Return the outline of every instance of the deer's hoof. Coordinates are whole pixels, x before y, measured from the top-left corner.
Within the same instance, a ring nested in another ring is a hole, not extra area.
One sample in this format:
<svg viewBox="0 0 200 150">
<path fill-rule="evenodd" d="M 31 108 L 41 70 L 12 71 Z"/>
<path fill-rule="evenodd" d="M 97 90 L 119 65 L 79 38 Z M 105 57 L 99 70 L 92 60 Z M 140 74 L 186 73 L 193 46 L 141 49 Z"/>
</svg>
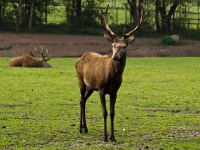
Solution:
<svg viewBox="0 0 200 150">
<path fill-rule="evenodd" d="M 104 142 L 108 142 L 108 139 L 106 138 L 104 138 Z"/>
<path fill-rule="evenodd" d="M 86 127 L 84 130 L 84 133 L 88 133 L 88 129 Z"/>
<path fill-rule="evenodd" d="M 108 142 L 108 137 L 106 133 L 104 136 L 104 142 Z"/>
<path fill-rule="evenodd" d="M 79 129 L 79 134 L 82 134 L 83 132 L 81 126 Z"/>
<path fill-rule="evenodd" d="M 112 135 L 108 138 L 113 142 L 118 143 L 115 138 L 116 137 Z"/>
</svg>

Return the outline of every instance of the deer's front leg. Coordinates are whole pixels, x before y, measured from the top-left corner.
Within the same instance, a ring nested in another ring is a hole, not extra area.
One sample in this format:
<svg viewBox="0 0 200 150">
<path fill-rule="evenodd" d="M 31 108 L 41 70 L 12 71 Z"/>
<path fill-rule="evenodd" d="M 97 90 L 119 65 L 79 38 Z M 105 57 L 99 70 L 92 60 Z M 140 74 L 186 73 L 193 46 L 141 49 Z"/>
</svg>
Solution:
<svg viewBox="0 0 200 150">
<path fill-rule="evenodd" d="M 104 125 L 104 141 L 107 142 L 108 141 L 107 130 L 107 118 L 108 112 L 107 114 L 106 104 L 105 95 L 104 91 L 100 91 L 99 94 L 100 94 L 100 98 L 103 111 Z"/>
<path fill-rule="evenodd" d="M 115 93 L 111 93 L 110 96 L 110 111 L 111 125 L 111 130 L 109 139 L 113 142 L 116 142 L 117 144 L 116 138 L 115 140 L 114 129 L 114 123 L 115 109 L 115 104 L 117 96 L 117 92 L 113 92 Z"/>
</svg>

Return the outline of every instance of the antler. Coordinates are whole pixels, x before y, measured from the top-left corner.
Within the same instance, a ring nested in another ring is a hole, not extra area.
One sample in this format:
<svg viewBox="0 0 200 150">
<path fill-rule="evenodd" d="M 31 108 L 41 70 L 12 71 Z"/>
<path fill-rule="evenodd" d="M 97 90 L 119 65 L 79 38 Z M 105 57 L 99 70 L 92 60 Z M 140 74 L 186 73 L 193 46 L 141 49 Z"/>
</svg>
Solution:
<svg viewBox="0 0 200 150">
<path fill-rule="evenodd" d="M 108 20 L 107 13 L 109 5 L 109 3 L 106 8 L 105 12 L 104 13 L 102 9 L 101 12 L 102 18 L 101 19 L 101 23 L 103 27 L 113 38 L 117 38 L 117 36 L 115 34 L 110 28 L 108 24 Z"/>
<path fill-rule="evenodd" d="M 41 51 L 38 52 L 42 55 L 42 57 L 45 62 L 51 59 L 51 54 L 48 59 L 47 57 L 46 59 L 46 57 L 48 53 L 48 49 L 46 47 L 45 50 L 46 51 L 44 55 L 44 49 L 42 45 L 40 46 L 41 50 Z"/>
<path fill-rule="evenodd" d="M 128 37 L 129 36 L 135 32 L 137 30 L 138 30 L 139 27 L 142 23 L 149 13 L 150 12 L 149 10 L 146 14 L 142 5 L 140 5 L 141 7 L 141 13 L 140 17 L 138 13 L 138 23 L 136 27 L 131 31 L 125 34 L 124 32 L 124 38 Z M 125 29 L 124 30 L 125 32 Z"/>
<path fill-rule="evenodd" d="M 39 59 L 41 58 L 37 57 L 36 52 L 37 51 L 38 51 L 36 47 L 34 49 L 34 54 L 31 52 L 28 53 L 33 57 L 37 58 L 38 59 Z"/>
<path fill-rule="evenodd" d="M 51 59 L 51 54 L 48 59 L 47 57 L 48 51 L 48 50 L 46 47 L 45 50 L 46 51 L 44 54 L 44 48 L 41 44 L 40 49 L 42 50 L 38 51 L 37 48 L 34 48 L 35 53 L 34 55 L 31 51 L 30 54 L 30 55 L 39 59 L 41 59 L 45 61 L 45 62 Z M 36 51 L 42 55 L 42 58 L 37 57 L 36 55 Z"/>
</svg>

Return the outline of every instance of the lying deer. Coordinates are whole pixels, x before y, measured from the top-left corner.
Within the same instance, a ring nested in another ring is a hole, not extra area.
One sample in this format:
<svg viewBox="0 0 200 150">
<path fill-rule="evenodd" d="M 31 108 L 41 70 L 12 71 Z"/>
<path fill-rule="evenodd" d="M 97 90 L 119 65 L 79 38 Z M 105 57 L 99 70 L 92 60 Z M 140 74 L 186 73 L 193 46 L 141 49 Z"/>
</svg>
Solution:
<svg viewBox="0 0 200 150">
<path fill-rule="evenodd" d="M 107 13 L 109 5 L 108 5 L 105 12 L 102 11 L 101 23 L 106 32 L 104 36 L 107 41 L 112 43 L 112 56 L 106 55 L 102 55 L 97 53 L 91 52 L 87 52 L 78 59 L 76 63 L 76 68 L 80 90 L 81 95 L 80 106 L 80 120 L 79 133 L 85 132 L 87 134 L 88 130 L 86 123 L 85 112 L 85 108 L 86 102 L 90 95 L 95 91 L 99 91 L 99 94 L 103 110 L 104 126 L 104 142 L 108 141 L 107 128 L 107 123 L 106 123 L 108 112 L 107 114 L 105 94 L 110 94 L 110 109 L 111 127 L 111 131 L 109 139 L 112 141 L 116 142 L 114 131 L 115 104 L 117 96 L 117 92 L 121 85 L 122 81 L 122 75 L 125 67 L 126 61 L 127 48 L 129 44 L 131 44 L 134 40 L 134 36 L 131 35 L 137 30 L 144 20 L 149 13 L 145 14 L 143 7 L 141 5 L 141 13 L 140 18 L 138 15 L 138 23 L 136 27 L 131 31 L 125 34 L 125 28 L 124 30 L 123 37 L 120 39 L 113 33 L 108 24 L 108 20 Z"/>
<path fill-rule="evenodd" d="M 50 58 L 47 58 L 48 51 L 45 47 L 45 51 L 43 47 L 44 46 L 40 46 L 41 50 L 39 52 L 35 47 L 35 54 L 34 54 L 30 52 L 30 55 L 34 57 L 39 59 L 40 60 L 36 60 L 29 56 L 23 55 L 24 56 L 19 56 L 12 58 L 9 64 L 10 67 L 44 67 L 44 68 L 48 67 L 52 67 L 51 65 L 46 62 L 52 58 L 48 57 Z M 36 56 L 36 52 L 37 52 L 43 57 L 38 57 Z"/>
</svg>

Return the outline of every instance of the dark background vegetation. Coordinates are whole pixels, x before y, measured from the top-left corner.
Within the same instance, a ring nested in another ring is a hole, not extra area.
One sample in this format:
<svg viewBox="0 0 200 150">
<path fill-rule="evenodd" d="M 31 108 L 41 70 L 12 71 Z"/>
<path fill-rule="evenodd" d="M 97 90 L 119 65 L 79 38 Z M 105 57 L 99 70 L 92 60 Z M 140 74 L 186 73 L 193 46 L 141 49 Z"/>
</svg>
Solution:
<svg viewBox="0 0 200 150">
<path fill-rule="evenodd" d="M 136 32 L 137 36 L 156 36 L 173 34 L 177 34 L 182 37 L 185 37 L 195 39 L 200 39 L 200 34 L 199 23 L 198 19 L 200 0 L 126 0 L 120 1 L 120 5 L 117 0 L 0 0 L 0 32 L 8 31 L 15 32 L 41 33 L 84 34 L 97 35 L 102 34 L 102 28 L 100 22 L 100 10 L 104 8 L 108 3 L 111 4 L 110 9 L 127 9 L 130 14 L 130 18 L 129 19 L 133 22 L 123 23 L 115 23 L 115 22 L 111 24 L 112 29 L 117 33 L 121 33 L 124 27 L 126 27 L 127 31 L 132 29 L 137 23 L 137 18 L 139 10 L 139 4 L 142 3 L 145 8 L 152 10 L 150 15 L 137 33 Z M 64 6 L 65 10 L 65 17 L 64 21 L 57 23 L 48 23 L 47 20 L 48 15 L 59 11 L 59 6 Z M 189 26 L 187 20 L 186 15 L 189 11 L 187 5 L 195 8 L 194 13 L 195 11 L 194 17 L 196 18 L 195 25 Z M 112 21 L 114 18 L 108 18 Z"/>
</svg>

